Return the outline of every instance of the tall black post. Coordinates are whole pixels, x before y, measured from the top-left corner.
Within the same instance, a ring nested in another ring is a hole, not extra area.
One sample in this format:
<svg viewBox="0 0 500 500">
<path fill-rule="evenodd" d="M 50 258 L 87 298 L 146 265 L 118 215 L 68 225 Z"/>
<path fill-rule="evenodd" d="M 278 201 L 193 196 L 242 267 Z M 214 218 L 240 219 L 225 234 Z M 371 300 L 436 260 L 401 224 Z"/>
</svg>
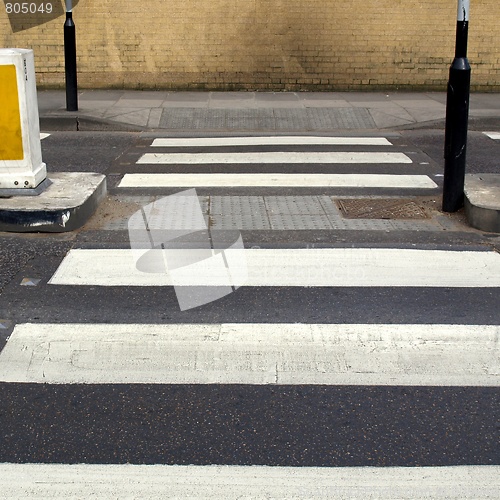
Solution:
<svg viewBox="0 0 500 500">
<path fill-rule="evenodd" d="M 443 199 L 442 209 L 446 212 L 454 212 L 460 209 L 464 203 L 464 187 L 465 177 L 467 136 L 469 109 L 471 70 L 467 57 L 469 10 L 469 0 L 458 0 L 458 8 L 455 57 L 450 69 L 447 96 L 445 139 L 445 157 Z"/>
<path fill-rule="evenodd" d="M 66 20 L 64 26 L 64 43 L 65 65 L 66 93 L 66 107 L 67 111 L 78 111 L 77 83 L 76 45 L 76 32 L 75 25 L 72 18 L 72 0 L 66 0 Z"/>
</svg>

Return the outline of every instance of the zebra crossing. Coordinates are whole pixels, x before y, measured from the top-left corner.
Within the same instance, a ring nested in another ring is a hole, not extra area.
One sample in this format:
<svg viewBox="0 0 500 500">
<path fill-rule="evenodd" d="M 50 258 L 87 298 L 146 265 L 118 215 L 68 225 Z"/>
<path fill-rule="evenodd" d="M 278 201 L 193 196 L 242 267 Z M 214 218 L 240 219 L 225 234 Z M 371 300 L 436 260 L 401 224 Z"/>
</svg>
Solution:
<svg viewBox="0 0 500 500">
<path fill-rule="evenodd" d="M 239 137 L 206 139 L 202 138 L 170 138 L 156 139 L 151 143 L 152 148 L 163 148 L 167 152 L 155 153 L 144 153 L 137 161 L 137 165 L 162 165 L 189 166 L 216 165 L 220 168 L 246 164 L 255 166 L 274 165 L 280 170 L 273 173 L 257 172 L 200 172 L 190 174 L 185 172 L 153 173 L 126 173 L 118 186 L 125 188 L 173 186 L 178 187 L 334 187 L 389 188 L 418 188 L 434 189 L 439 187 L 429 176 L 421 173 L 409 174 L 399 172 L 392 174 L 370 172 L 370 166 L 381 165 L 396 165 L 400 171 L 406 165 L 414 163 L 406 153 L 391 151 L 248 151 L 214 152 L 209 149 L 220 147 L 249 147 L 272 146 L 276 149 L 292 146 L 334 146 L 341 147 L 392 146 L 391 142 L 383 137 L 349 137 L 280 136 L 276 137 Z M 368 166 L 359 172 L 328 173 L 328 169 L 337 165 L 348 166 Z M 288 166 L 296 164 L 307 167 L 301 175 L 287 173 Z M 210 150 L 201 152 L 172 152 L 172 148 L 185 148 L 202 147 Z M 322 166 L 321 173 L 311 172 L 311 167 Z"/>
<path fill-rule="evenodd" d="M 492 498 L 498 493 L 500 473 L 498 444 L 499 322 L 500 254 L 487 247 L 440 244 L 436 236 L 400 245 L 377 240 L 372 231 L 373 242 L 357 244 L 337 235 L 343 231 L 293 232 L 268 238 L 273 229 L 254 234 L 252 224 L 239 228 L 245 248 L 200 247 L 205 234 L 188 218 L 177 225 L 168 220 L 158 227 L 152 225 L 155 204 L 173 188 L 216 189 L 220 199 L 248 196 L 249 205 L 267 189 L 285 187 L 292 202 L 312 196 L 304 188 L 317 190 L 327 197 L 340 188 L 377 196 L 395 188 L 426 194 L 439 192 L 439 174 L 421 156 L 393 147 L 393 140 L 383 137 L 258 137 L 154 138 L 148 148 L 161 151 L 140 153 L 112 193 L 131 202 L 137 190 L 148 190 L 153 200 L 145 221 L 152 235 L 146 258 L 166 265 L 146 272 L 138 263 L 126 238 L 110 244 L 78 243 L 62 258 L 43 268 L 45 286 L 28 316 L 36 316 L 41 307 L 51 310 L 56 321 L 18 321 L 0 353 L 0 396 L 15 419 L 5 418 L 0 463 L 0 484 L 6 498 L 76 496 L 84 497 L 251 498 Z M 181 312 L 173 290 L 178 287 L 189 293 L 200 288 L 227 286 L 229 276 L 238 282 L 228 295 Z M 200 201 L 200 217 L 210 219 L 211 201 Z M 207 257 L 222 256 L 223 265 L 210 272 Z M 169 251 L 182 261 L 175 273 L 169 268 Z M 245 272 L 235 279 L 233 263 L 244 263 Z M 156 245 L 167 230 L 179 238 Z M 206 232 L 215 232 L 209 222 Z"/>
</svg>

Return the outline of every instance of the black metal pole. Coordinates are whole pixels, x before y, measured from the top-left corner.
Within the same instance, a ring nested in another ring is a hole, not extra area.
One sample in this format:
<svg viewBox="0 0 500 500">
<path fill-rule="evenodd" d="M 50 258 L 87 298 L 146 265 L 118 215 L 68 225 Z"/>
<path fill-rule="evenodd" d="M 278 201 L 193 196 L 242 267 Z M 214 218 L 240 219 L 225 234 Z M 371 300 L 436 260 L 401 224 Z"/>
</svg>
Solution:
<svg viewBox="0 0 500 500">
<path fill-rule="evenodd" d="M 458 8 L 455 57 L 450 69 L 447 93 L 447 99 L 445 133 L 445 156 L 443 199 L 442 209 L 446 212 L 455 212 L 463 206 L 464 200 L 464 190 L 466 159 L 466 152 L 469 108 L 471 69 L 467 57 L 469 10 L 469 0 L 458 0 Z"/>
<path fill-rule="evenodd" d="M 72 18 L 72 0 L 66 0 L 66 20 L 64 26 L 64 43 L 65 65 L 66 97 L 66 107 L 67 111 L 78 111 L 77 83 L 76 45 L 76 32 L 75 25 Z"/>
</svg>

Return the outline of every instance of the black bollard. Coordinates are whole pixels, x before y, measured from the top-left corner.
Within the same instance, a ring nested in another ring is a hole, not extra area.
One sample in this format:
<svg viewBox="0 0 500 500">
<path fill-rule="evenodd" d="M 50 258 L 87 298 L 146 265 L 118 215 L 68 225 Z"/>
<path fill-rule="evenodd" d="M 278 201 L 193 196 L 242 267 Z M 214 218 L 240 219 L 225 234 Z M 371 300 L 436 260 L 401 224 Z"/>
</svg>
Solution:
<svg viewBox="0 0 500 500">
<path fill-rule="evenodd" d="M 458 0 L 458 9 L 455 57 L 450 69 L 447 96 L 445 135 L 445 156 L 443 199 L 442 209 L 446 212 L 454 212 L 462 208 L 464 201 L 464 189 L 466 162 L 466 154 L 469 108 L 471 69 L 467 57 L 468 28 L 469 14 L 469 0 Z"/>
<path fill-rule="evenodd" d="M 66 20 L 64 26 L 64 44 L 65 66 L 66 96 L 66 107 L 67 111 L 78 111 L 77 83 L 77 72 L 76 49 L 76 29 L 72 17 L 72 0 L 66 0 Z"/>
</svg>

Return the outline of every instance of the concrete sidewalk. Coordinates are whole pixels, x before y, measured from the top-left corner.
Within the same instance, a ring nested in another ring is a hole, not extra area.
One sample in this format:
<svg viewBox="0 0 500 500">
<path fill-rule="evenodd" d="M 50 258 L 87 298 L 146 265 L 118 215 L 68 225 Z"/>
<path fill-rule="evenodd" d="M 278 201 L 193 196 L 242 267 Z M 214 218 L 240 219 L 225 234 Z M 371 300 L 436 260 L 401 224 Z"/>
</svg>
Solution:
<svg viewBox="0 0 500 500">
<path fill-rule="evenodd" d="M 114 90 L 84 90 L 79 92 L 79 110 L 75 112 L 66 112 L 65 90 L 38 91 L 39 112 L 42 130 L 93 130 L 246 131 L 320 131 L 343 130 L 392 130 L 416 128 L 444 128 L 446 93 L 368 92 L 286 92 L 282 93 L 266 92 L 181 92 Z M 500 93 L 471 94 L 469 129 L 474 130 L 500 130 Z"/>
</svg>

